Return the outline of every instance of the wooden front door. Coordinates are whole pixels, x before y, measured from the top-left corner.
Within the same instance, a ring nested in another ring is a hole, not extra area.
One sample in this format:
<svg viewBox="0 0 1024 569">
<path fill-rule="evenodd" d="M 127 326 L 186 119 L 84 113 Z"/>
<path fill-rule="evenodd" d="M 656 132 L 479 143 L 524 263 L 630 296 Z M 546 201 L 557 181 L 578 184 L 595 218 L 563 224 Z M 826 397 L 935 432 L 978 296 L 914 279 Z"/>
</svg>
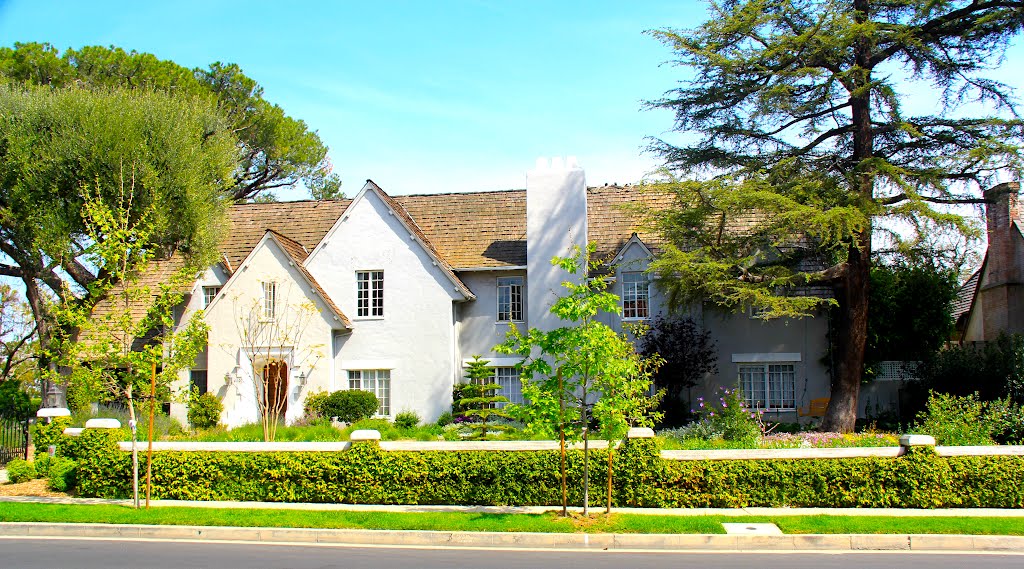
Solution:
<svg viewBox="0 0 1024 569">
<path fill-rule="evenodd" d="M 263 367 L 263 384 L 265 389 L 266 405 L 266 411 L 267 415 L 276 417 L 278 421 L 283 419 L 287 410 L 288 386 L 288 365 L 282 361 L 273 361 Z"/>
</svg>

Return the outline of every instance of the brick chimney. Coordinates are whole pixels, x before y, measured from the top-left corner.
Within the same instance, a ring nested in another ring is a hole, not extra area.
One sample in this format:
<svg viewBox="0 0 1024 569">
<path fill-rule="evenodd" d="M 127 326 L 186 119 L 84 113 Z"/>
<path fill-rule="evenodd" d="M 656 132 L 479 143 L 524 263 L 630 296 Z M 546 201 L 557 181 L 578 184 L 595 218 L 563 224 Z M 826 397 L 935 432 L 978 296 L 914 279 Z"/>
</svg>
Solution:
<svg viewBox="0 0 1024 569">
<path fill-rule="evenodd" d="M 1021 222 L 1020 185 L 1016 182 L 999 184 L 985 192 L 988 248 L 986 256 L 985 272 L 982 280 L 975 309 L 981 309 L 983 341 L 994 340 L 1000 332 L 1017 333 L 1024 332 L 1024 238 L 1021 233 L 1024 226 Z"/>
</svg>

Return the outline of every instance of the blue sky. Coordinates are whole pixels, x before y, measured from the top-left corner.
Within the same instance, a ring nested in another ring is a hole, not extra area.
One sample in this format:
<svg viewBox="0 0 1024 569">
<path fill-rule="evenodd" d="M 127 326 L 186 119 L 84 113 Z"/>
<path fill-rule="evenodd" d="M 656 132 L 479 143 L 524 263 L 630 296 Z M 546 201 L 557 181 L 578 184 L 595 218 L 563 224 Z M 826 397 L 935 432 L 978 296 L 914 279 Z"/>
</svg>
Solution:
<svg viewBox="0 0 1024 569">
<path fill-rule="evenodd" d="M 48 42 L 60 49 L 90 45 L 112 45 L 154 54 L 192 68 L 216 61 L 236 63 L 265 88 L 265 97 L 321 133 L 348 195 L 353 195 L 369 177 L 393 194 L 524 188 L 525 174 L 539 156 L 577 155 L 590 185 L 633 182 L 658 165 L 657 158 L 644 152 L 645 136 L 663 136 L 673 121 L 669 112 L 641 110 L 642 103 L 673 87 L 682 70 L 661 64 L 671 56 L 669 50 L 642 32 L 651 28 L 697 26 L 705 17 L 704 3 L 698 0 L 507 2 L 476 0 L 351 2 L 271 1 L 94 1 L 0 0 L 0 46 L 20 41 Z M 1016 71 L 998 79 L 1022 81 Z"/>
</svg>

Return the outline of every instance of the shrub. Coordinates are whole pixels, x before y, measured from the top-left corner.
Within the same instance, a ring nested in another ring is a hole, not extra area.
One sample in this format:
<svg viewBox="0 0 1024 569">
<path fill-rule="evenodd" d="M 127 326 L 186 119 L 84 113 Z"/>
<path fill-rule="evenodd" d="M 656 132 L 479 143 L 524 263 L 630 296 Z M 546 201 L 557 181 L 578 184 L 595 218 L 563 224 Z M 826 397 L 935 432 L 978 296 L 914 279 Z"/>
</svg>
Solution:
<svg viewBox="0 0 1024 569">
<path fill-rule="evenodd" d="M 48 423 L 42 420 L 32 425 L 31 429 L 33 443 L 35 447 L 37 456 L 42 454 L 46 454 L 50 446 L 57 446 L 63 439 L 63 432 L 71 423 L 71 417 L 55 417 Z"/>
<path fill-rule="evenodd" d="M 325 419 L 329 421 L 330 417 L 326 412 L 327 401 L 331 394 L 322 390 L 307 394 L 303 407 L 303 418 L 312 423 L 319 419 Z"/>
<path fill-rule="evenodd" d="M 36 468 L 34 464 L 22 459 L 13 459 L 8 462 L 6 467 L 8 478 L 11 483 L 21 483 L 29 481 L 37 477 Z"/>
<path fill-rule="evenodd" d="M 223 405 L 220 399 L 212 393 L 205 393 L 199 394 L 197 390 L 193 390 L 190 397 L 187 417 L 189 422 L 193 429 L 208 429 L 218 426 L 223 409 Z"/>
<path fill-rule="evenodd" d="M 717 400 L 712 399 L 707 401 L 699 397 L 697 401 L 697 406 L 693 411 L 699 418 L 698 422 L 704 422 L 709 423 L 709 430 L 727 441 L 734 441 L 745 444 L 756 444 L 762 433 L 758 420 L 760 411 L 754 411 L 748 408 L 739 389 L 720 388 Z"/>
<path fill-rule="evenodd" d="M 661 459 L 655 439 L 628 440 L 616 453 L 617 473 L 613 481 L 613 503 L 617 506 L 648 507 L 873 507 L 914 508 L 965 507 L 1024 508 L 1024 456 L 939 457 L 929 449 L 913 449 L 904 456 L 833 459 L 678 461 Z M 157 452 L 153 464 L 153 496 L 158 499 L 223 500 L 405 504 L 544 505 L 560 502 L 559 459 L 558 451 L 446 451 L 384 452 L 374 443 L 354 443 L 349 451 L 326 453 L 294 452 Z M 113 433 L 95 430 L 60 446 L 79 462 L 78 494 L 121 499 L 130 495 L 130 453 L 118 450 Z M 567 454 L 569 480 L 581 480 L 583 451 L 573 448 Z M 580 504 L 582 490 L 577 483 L 569 487 L 570 504 Z M 602 502 L 606 484 L 591 486 L 593 502 Z M 601 462 L 605 451 L 594 451 Z"/>
<path fill-rule="evenodd" d="M 395 416 L 395 425 L 399 428 L 409 430 L 416 428 L 420 422 L 420 418 L 418 414 L 413 411 L 409 410 L 407 411 L 402 411 Z"/>
<path fill-rule="evenodd" d="M 450 412 L 443 412 L 439 417 L 436 422 L 437 425 L 441 427 L 445 427 L 453 422 L 453 414 Z"/>
<path fill-rule="evenodd" d="M 933 436 L 939 445 L 995 445 L 994 437 L 1006 431 L 1007 404 L 1003 401 L 981 402 L 977 394 L 962 396 L 930 392 L 926 409 L 918 415 L 917 420 L 913 428 L 917 432 Z"/>
<path fill-rule="evenodd" d="M 341 390 L 330 394 L 324 407 L 324 412 L 327 417 L 337 417 L 339 421 L 351 423 L 372 417 L 377 411 L 379 404 L 377 397 L 371 392 L 359 390 Z"/>
<path fill-rule="evenodd" d="M 60 456 L 56 456 L 50 462 L 48 476 L 48 488 L 54 491 L 63 492 L 67 492 L 75 488 L 77 480 L 77 462 L 72 459 Z"/>
<path fill-rule="evenodd" d="M 51 461 L 49 454 L 42 453 L 36 455 L 34 462 L 37 477 L 44 478 L 48 476 L 49 469 Z"/>
</svg>

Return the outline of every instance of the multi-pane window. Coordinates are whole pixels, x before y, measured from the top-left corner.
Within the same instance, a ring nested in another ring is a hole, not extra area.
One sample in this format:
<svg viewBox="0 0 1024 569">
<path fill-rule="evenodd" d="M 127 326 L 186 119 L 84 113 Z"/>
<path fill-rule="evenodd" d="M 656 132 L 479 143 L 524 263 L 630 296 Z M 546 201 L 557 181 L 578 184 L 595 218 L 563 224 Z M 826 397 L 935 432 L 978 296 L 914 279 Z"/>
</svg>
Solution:
<svg viewBox="0 0 1024 569">
<path fill-rule="evenodd" d="M 519 322 L 523 320 L 523 277 L 501 277 L 497 279 L 497 320 L 500 322 Z"/>
<path fill-rule="evenodd" d="M 377 396 L 379 403 L 377 414 L 383 416 L 390 416 L 390 370 L 348 370 L 349 385 L 349 389 L 368 391 L 375 394 Z"/>
<path fill-rule="evenodd" d="M 752 408 L 775 410 L 795 409 L 795 368 L 794 364 L 759 363 L 757 364 L 742 364 L 738 365 L 739 373 L 739 385 L 748 405 Z"/>
<path fill-rule="evenodd" d="M 644 272 L 623 272 L 621 276 L 622 280 L 622 291 L 623 317 L 627 319 L 641 319 L 649 317 L 649 288 L 647 276 Z"/>
<path fill-rule="evenodd" d="M 221 286 L 202 286 L 203 294 L 203 306 L 204 308 L 210 304 L 221 290 Z"/>
<path fill-rule="evenodd" d="M 263 292 L 263 317 L 268 320 L 274 319 L 276 315 L 276 302 L 277 298 L 276 293 L 277 287 L 274 281 L 262 282 Z"/>
<path fill-rule="evenodd" d="M 509 403 L 521 405 L 524 403 L 522 392 L 522 386 L 519 372 L 513 367 L 495 367 L 494 382 L 502 387 L 494 394 L 506 397 Z M 507 404 L 505 403 L 498 403 L 499 408 Z"/>
<path fill-rule="evenodd" d="M 357 316 L 364 317 L 378 317 L 383 316 L 383 308 L 384 282 L 383 271 L 357 271 Z"/>
</svg>

